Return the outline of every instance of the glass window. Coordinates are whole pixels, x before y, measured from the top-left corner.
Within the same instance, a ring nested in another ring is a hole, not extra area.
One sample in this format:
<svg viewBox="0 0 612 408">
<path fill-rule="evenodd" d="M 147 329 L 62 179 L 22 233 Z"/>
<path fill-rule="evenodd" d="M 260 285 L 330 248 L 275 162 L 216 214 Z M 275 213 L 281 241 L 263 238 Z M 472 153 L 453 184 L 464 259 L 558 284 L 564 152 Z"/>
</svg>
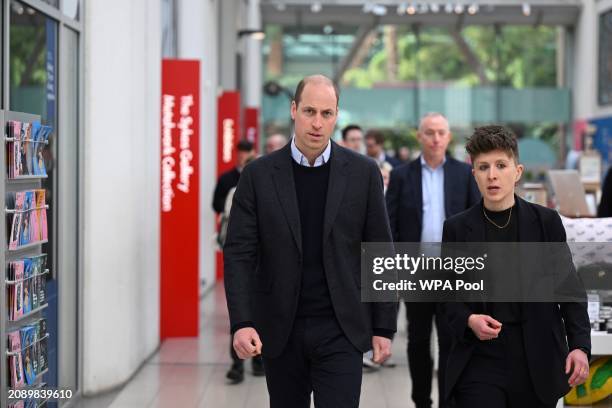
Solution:
<svg viewBox="0 0 612 408">
<path fill-rule="evenodd" d="M 608 105 L 612 104 L 612 10 L 603 13 L 600 17 L 599 26 L 599 61 L 598 65 L 599 69 L 598 82 L 598 100 L 600 105 Z"/>
<path fill-rule="evenodd" d="M 42 0 L 43 2 L 48 4 L 54 7 L 58 8 L 59 6 L 59 0 Z"/>
<path fill-rule="evenodd" d="M 49 244 L 43 245 L 43 252 L 48 254 L 48 265 L 53 274 L 56 273 L 55 261 L 56 199 L 52 193 L 56 191 L 55 152 L 57 129 L 56 103 L 57 99 L 57 22 L 23 3 L 12 0 L 10 9 L 9 34 L 10 38 L 9 65 L 10 88 L 9 93 L 9 110 L 24 112 L 40 115 L 42 123 L 49 125 L 54 129 L 50 137 L 50 143 L 45 147 L 44 154 L 48 178 L 43 180 L 42 185 L 47 191 L 47 203 L 51 206 L 48 215 L 48 228 Z M 57 333 L 57 283 L 55 279 L 49 279 L 47 283 L 47 297 L 48 307 L 44 312 L 50 333 Z M 45 380 L 50 387 L 57 386 L 57 336 L 51 336 L 48 345 L 49 371 Z"/>
<path fill-rule="evenodd" d="M 63 14 L 72 19 L 77 20 L 79 19 L 80 8 L 79 6 L 80 4 L 80 0 L 62 0 L 61 6 L 62 12 Z"/>
</svg>

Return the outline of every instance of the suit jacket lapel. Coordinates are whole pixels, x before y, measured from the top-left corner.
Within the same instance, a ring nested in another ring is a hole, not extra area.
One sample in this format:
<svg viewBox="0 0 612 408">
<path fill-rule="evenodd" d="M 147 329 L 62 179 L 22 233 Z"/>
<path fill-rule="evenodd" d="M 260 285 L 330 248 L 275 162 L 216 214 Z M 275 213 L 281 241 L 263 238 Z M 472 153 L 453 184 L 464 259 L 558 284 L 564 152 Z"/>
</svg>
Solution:
<svg viewBox="0 0 612 408">
<path fill-rule="evenodd" d="M 519 244 L 519 258 L 521 261 L 517 272 L 521 281 L 521 287 L 528 292 L 531 288 L 536 293 L 544 287 L 550 288 L 554 288 L 554 282 L 540 279 L 535 280 L 530 271 L 540 271 L 538 264 L 541 260 L 533 257 L 533 250 L 528 250 L 525 244 Z M 539 242 L 544 241 L 542 234 L 542 230 L 537 216 L 534 211 L 530 208 L 527 202 L 515 195 L 515 199 L 519 226 L 519 242 Z M 523 313 L 527 319 L 529 314 Z M 539 287 L 541 289 L 536 289 L 534 285 Z M 531 293 L 525 295 L 530 297 Z M 526 306 L 522 303 L 522 307 Z"/>
<path fill-rule="evenodd" d="M 444 186 L 443 187 L 444 196 L 445 212 L 445 217 L 448 218 L 450 213 L 450 205 L 451 189 L 453 185 L 451 181 L 452 174 L 453 170 L 453 164 L 450 158 L 451 157 L 447 157 L 446 161 L 443 166 L 444 179 L 443 182 Z"/>
<path fill-rule="evenodd" d="M 279 155 L 277 160 L 274 164 L 273 178 L 279 200 L 280 201 L 282 210 L 288 223 L 299 251 L 302 252 L 302 240 L 300 219 L 294 177 L 292 160 L 290 146 L 289 142 L 283 149 L 283 154 Z"/>
<path fill-rule="evenodd" d="M 469 210 L 468 215 L 467 229 L 466 238 L 466 242 L 485 242 L 486 238 L 485 231 L 485 225 L 483 217 L 483 206 L 482 201 L 479 204 L 474 206 Z"/>
<path fill-rule="evenodd" d="M 421 160 L 420 155 L 417 159 L 412 161 L 409 165 L 411 168 L 410 175 L 410 179 L 414 193 L 415 193 L 414 198 L 418 216 L 417 222 L 418 230 L 421 231 L 422 229 L 423 206 L 422 185 L 422 173 Z"/>
<path fill-rule="evenodd" d="M 523 199 L 515 195 L 515 198 L 517 209 L 519 225 L 519 242 L 539 242 L 543 241 L 540 224 L 535 213 Z"/>
<path fill-rule="evenodd" d="M 324 243 L 328 237 L 337 214 L 348 183 L 348 160 L 343 151 L 335 143 L 330 141 L 332 147 L 330 161 L 330 171 L 325 209 L 323 235 Z"/>
</svg>

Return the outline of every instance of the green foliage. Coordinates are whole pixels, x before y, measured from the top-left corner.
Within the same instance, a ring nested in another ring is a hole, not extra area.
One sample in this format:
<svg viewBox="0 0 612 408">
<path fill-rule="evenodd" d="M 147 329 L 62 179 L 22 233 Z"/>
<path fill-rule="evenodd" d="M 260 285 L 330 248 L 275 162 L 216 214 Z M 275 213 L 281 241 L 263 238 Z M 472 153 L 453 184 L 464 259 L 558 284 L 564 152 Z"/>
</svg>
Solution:
<svg viewBox="0 0 612 408">
<path fill-rule="evenodd" d="M 467 26 L 459 34 L 475 58 L 470 62 L 449 28 L 429 27 L 421 30 L 418 35 L 408 29 L 398 29 L 398 81 L 420 81 L 453 83 L 468 86 L 484 85 L 473 63 L 474 59 L 487 81 L 493 83 L 497 82 L 500 86 L 519 88 L 556 85 L 556 28 L 548 26 L 533 27 L 527 26 L 506 26 L 497 31 L 491 26 Z M 342 78 L 351 86 L 361 88 L 370 88 L 378 82 L 388 81 L 386 70 L 387 51 L 384 47 L 374 53 L 371 58 L 360 67 L 349 69 Z"/>
<path fill-rule="evenodd" d="M 11 75 L 11 83 L 15 85 L 24 86 L 45 86 L 46 80 L 45 59 L 46 41 L 44 26 L 12 25 L 10 32 L 11 66 L 9 71 Z"/>
</svg>

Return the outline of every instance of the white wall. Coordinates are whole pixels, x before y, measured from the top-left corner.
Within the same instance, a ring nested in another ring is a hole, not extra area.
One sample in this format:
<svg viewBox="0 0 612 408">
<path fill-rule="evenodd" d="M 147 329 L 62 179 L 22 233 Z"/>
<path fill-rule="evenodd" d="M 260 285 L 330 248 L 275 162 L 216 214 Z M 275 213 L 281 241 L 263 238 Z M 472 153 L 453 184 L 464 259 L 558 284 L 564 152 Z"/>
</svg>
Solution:
<svg viewBox="0 0 612 408">
<path fill-rule="evenodd" d="M 85 149 L 83 183 L 84 192 L 83 351 L 83 391 L 87 395 L 107 390 L 125 382 L 159 346 L 159 172 L 161 29 L 160 2 L 143 0 L 107 0 L 88 2 L 84 14 L 85 38 L 84 92 L 85 96 Z"/>
<path fill-rule="evenodd" d="M 212 209 L 212 195 L 216 183 L 217 119 L 218 47 L 217 29 L 218 0 L 179 0 L 177 24 L 178 32 L 178 58 L 200 60 L 201 68 L 201 96 L 200 175 L 200 278 L 206 282 L 208 287 L 215 282 L 215 248 L 213 238 L 215 227 L 215 215 Z"/>
<path fill-rule="evenodd" d="M 597 100 L 598 60 L 599 14 L 612 8 L 612 0 L 583 0 L 582 11 L 575 30 L 575 39 L 574 46 L 575 52 L 573 76 L 572 80 L 573 86 L 573 115 L 575 119 L 588 119 L 606 116 L 612 116 L 612 106 L 600 107 Z"/>
</svg>

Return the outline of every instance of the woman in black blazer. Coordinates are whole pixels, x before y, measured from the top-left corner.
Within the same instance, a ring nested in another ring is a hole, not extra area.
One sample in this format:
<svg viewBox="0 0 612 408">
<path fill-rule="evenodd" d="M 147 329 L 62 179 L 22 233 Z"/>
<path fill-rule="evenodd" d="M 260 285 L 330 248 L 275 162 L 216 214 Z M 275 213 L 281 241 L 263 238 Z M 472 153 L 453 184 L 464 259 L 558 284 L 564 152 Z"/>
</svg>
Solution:
<svg viewBox="0 0 612 408">
<path fill-rule="evenodd" d="M 455 401 L 457 408 L 475 408 L 554 407 L 558 399 L 567 393 L 570 387 L 583 383 L 588 376 L 590 349 L 590 326 L 585 302 L 569 303 L 455 303 L 446 303 L 445 310 L 453 331 L 454 343 L 447 364 L 445 396 Z M 516 137 L 502 126 L 487 126 L 476 129 L 465 148 L 472 158 L 474 176 L 483 199 L 480 203 L 445 221 L 442 242 L 566 242 L 565 232 L 559 216 L 555 211 L 524 201 L 515 195 L 515 186 L 522 174 L 523 166 L 519 164 Z"/>
</svg>

